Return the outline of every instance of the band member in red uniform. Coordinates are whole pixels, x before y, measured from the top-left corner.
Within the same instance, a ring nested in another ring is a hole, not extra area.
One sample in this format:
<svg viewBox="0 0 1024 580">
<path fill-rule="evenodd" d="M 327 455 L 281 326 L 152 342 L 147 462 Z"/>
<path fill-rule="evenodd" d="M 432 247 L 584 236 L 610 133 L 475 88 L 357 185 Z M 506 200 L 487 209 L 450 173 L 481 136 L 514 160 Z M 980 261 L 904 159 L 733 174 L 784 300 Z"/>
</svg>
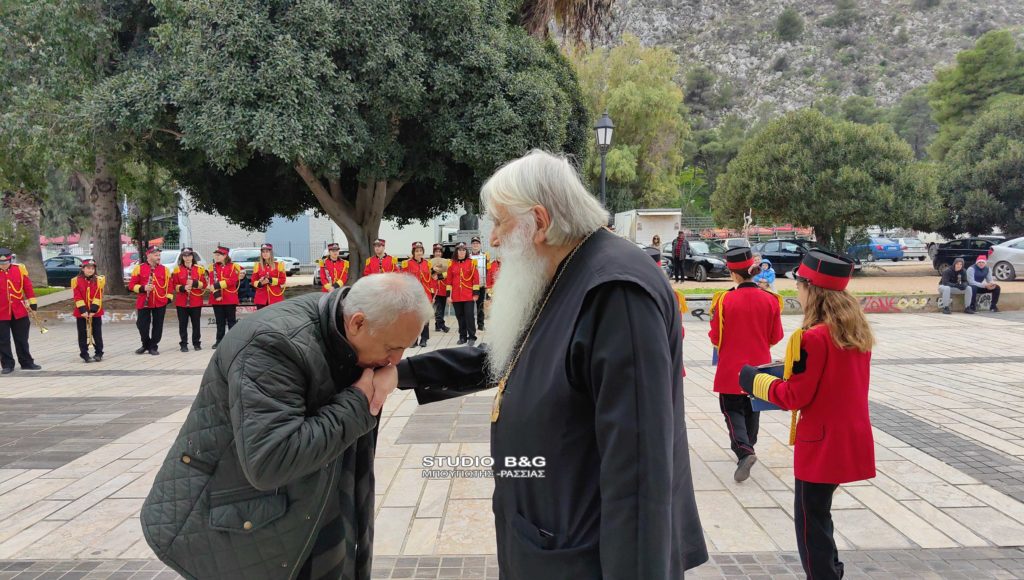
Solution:
<svg viewBox="0 0 1024 580">
<path fill-rule="evenodd" d="M 188 352 L 188 326 L 191 321 L 192 327 L 192 344 L 195 351 L 201 350 L 201 317 L 203 302 L 203 297 L 207 285 L 205 269 L 194 262 L 194 253 L 192 248 L 184 248 L 179 256 L 177 265 L 172 273 L 172 284 L 179 329 L 179 343 L 181 352 Z"/>
<path fill-rule="evenodd" d="M 18 361 L 23 370 L 40 370 L 41 366 L 36 364 L 29 351 L 29 338 L 31 323 L 24 301 L 28 300 L 28 306 L 33 312 L 38 309 L 32 283 L 23 264 L 12 265 L 13 253 L 8 248 L 0 248 L 0 365 L 2 369 L 0 373 L 5 375 L 13 372 L 15 361 L 10 344 L 12 336 Z"/>
<path fill-rule="evenodd" d="M 255 264 L 251 282 L 256 291 L 254 301 L 257 310 L 284 300 L 283 295 L 287 277 L 284 263 L 276 261 L 273 254 L 273 246 L 265 242 L 261 247 L 261 256 L 259 261 Z"/>
<path fill-rule="evenodd" d="M 740 482 L 748 479 L 751 468 L 757 460 L 755 452 L 759 429 L 759 412 L 753 410 L 749 397 L 740 387 L 738 379 L 740 369 L 747 364 L 758 365 L 771 362 L 770 348 L 782 339 L 781 304 L 779 297 L 758 287 L 752 280 L 756 267 L 750 248 L 733 248 L 726 252 L 725 257 L 735 288 L 715 295 L 712 301 L 709 337 L 718 351 L 718 364 L 713 390 L 719 394 L 720 409 L 724 416 L 733 451 L 737 457 L 737 467 L 734 474 L 735 481 Z"/>
<path fill-rule="evenodd" d="M 95 261 L 91 259 L 83 259 L 80 274 L 71 280 L 71 284 L 75 306 L 72 314 L 76 319 L 80 356 L 85 363 L 102 361 L 104 347 L 102 335 L 102 317 L 104 313 L 102 304 L 105 285 L 105 277 L 97 275 Z M 94 347 L 94 356 L 90 359 L 89 350 L 90 341 Z"/>
<path fill-rule="evenodd" d="M 134 267 L 129 283 L 129 289 L 139 295 L 136 301 L 136 307 L 138 311 L 137 327 L 139 331 L 142 346 L 134 353 L 159 355 L 158 345 L 161 340 L 170 284 L 171 272 L 160 263 L 161 249 L 156 246 L 150 246 L 147 251 L 146 261 Z"/>
<path fill-rule="evenodd" d="M 482 245 L 480 237 L 473 237 L 471 241 L 469 258 L 474 263 L 478 271 L 481 284 L 480 297 L 476 304 L 476 321 L 478 330 L 485 330 L 485 314 L 484 307 L 487 296 L 487 288 L 491 287 L 488 281 L 488 275 L 490 268 L 490 257 L 488 253 L 482 251 Z"/>
<path fill-rule="evenodd" d="M 873 438 L 868 405 L 871 351 L 874 341 L 870 326 L 857 300 L 845 290 L 855 265 L 844 257 L 818 250 L 812 250 L 805 255 L 797 271 L 797 290 L 804 312 L 803 325 L 790 337 L 782 378 L 746 365 L 741 371 L 740 382 L 745 392 L 794 412 L 789 444 L 794 444 L 795 506 L 794 518 L 799 552 L 806 576 L 815 580 L 842 579 L 844 571 L 834 539 L 831 512 L 832 497 L 839 484 L 869 479 L 876 475 Z"/>
<path fill-rule="evenodd" d="M 385 250 L 385 240 L 378 239 L 373 242 L 373 247 L 375 255 L 365 261 L 365 265 L 363 273 L 364 276 L 373 274 L 394 272 L 400 270 L 400 266 L 395 258 L 387 254 Z"/>
<path fill-rule="evenodd" d="M 489 291 L 494 288 L 501 267 L 500 256 L 496 256 L 490 263 L 487 270 L 486 281 L 486 287 Z"/>
<path fill-rule="evenodd" d="M 450 329 L 445 322 L 445 317 L 448 299 L 447 294 L 446 282 L 447 270 L 451 260 L 443 259 L 443 246 L 439 243 L 435 243 L 432 248 L 433 257 L 430 259 L 432 270 L 432 277 L 434 284 L 434 291 L 435 297 L 433 302 L 435 315 L 435 331 L 447 333 Z"/>
<path fill-rule="evenodd" d="M 239 303 L 238 290 L 242 275 L 242 268 L 238 265 L 233 263 L 229 255 L 229 248 L 221 246 L 214 251 L 214 264 L 210 270 L 209 288 L 211 292 L 209 303 L 213 308 L 216 322 L 216 338 L 212 348 L 216 349 L 226 332 L 236 324 L 236 310 Z"/>
<path fill-rule="evenodd" d="M 405 272 L 414 275 L 423 287 L 426 293 L 428 300 L 433 301 L 437 292 L 436 282 L 432 277 L 432 267 L 430 261 L 424 259 L 425 250 L 422 242 L 414 242 L 412 245 L 412 258 L 403 263 L 402 268 Z M 429 323 L 426 323 L 422 330 L 419 342 L 412 345 L 414 347 L 426 347 L 429 337 Z"/>
<path fill-rule="evenodd" d="M 329 292 L 336 288 L 340 288 L 346 284 L 349 276 L 349 262 L 340 257 L 340 246 L 336 243 L 330 243 L 327 248 L 329 253 L 328 257 L 320 261 L 320 281 L 322 288 L 322 292 Z"/>
<path fill-rule="evenodd" d="M 455 256 L 448 267 L 446 290 L 455 310 L 459 328 L 459 345 L 465 344 L 474 345 L 477 339 L 476 332 L 477 328 L 474 323 L 475 305 L 479 297 L 480 282 L 479 273 L 473 261 L 469 259 L 466 244 L 461 242 L 456 246 Z"/>
</svg>

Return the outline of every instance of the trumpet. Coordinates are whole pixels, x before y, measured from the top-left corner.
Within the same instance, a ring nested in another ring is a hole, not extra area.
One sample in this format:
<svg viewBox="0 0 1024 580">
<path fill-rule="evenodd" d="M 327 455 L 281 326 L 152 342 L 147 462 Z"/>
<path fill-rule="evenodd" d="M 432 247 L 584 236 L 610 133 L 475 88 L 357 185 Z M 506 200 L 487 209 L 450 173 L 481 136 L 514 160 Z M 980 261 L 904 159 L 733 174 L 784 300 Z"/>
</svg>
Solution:
<svg viewBox="0 0 1024 580">
<path fill-rule="evenodd" d="M 29 315 L 33 322 L 37 325 L 39 329 L 41 334 L 44 334 L 48 332 L 48 330 L 43 324 L 36 311 L 29 309 Z"/>
</svg>

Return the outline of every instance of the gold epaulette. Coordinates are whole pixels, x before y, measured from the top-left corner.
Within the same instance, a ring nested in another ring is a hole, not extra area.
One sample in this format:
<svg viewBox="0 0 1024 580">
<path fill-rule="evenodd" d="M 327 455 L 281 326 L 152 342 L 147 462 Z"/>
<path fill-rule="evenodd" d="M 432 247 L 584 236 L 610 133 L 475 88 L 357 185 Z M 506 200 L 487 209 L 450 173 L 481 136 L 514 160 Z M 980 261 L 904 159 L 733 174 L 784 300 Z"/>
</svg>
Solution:
<svg viewBox="0 0 1024 580">
<path fill-rule="evenodd" d="M 718 335 L 719 339 L 718 344 L 715 346 L 720 348 L 723 337 L 724 323 L 724 311 L 722 308 L 722 303 L 727 292 L 731 291 L 731 289 L 726 291 L 720 291 L 715 293 L 712 298 L 710 310 L 713 314 L 717 312 Z"/>
<path fill-rule="evenodd" d="M 773 296 L 777 299 L 780 307 L 780 312 L 784 307 L 784 297 L 780 294 L 767 289 L 761 288 L 764 292 L 768 293 Z"/>
<path fill-rule="evenodd" d="M 97 276 L 97 285 L 99 290 L 103 290 L 105 286 L 105 276 L 101 275 Z"/>
<path fill-rule="evenodd" d="M 78 276 L 76 276 L 71 279 L 71 289 L 73 290 L 77 288 L 78 278 Z"/>
</svg>

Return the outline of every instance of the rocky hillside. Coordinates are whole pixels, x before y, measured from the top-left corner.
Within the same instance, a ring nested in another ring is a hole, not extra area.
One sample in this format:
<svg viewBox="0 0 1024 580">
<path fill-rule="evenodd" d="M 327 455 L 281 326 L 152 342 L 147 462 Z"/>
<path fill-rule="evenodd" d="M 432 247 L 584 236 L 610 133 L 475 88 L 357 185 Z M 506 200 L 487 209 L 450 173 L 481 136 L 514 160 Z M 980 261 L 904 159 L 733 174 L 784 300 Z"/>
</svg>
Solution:
<svg viewBox="0 0 1024 580">
<path fill-rule="evenodd" d="M 908 90 L 931 81 L 935 68 L 951 63 L 958 51 L 971 47 L 978 36 L 991 29 L 1016 27 L 1019 32 L 1024 24 L 1024 0 L 618 0 L 613 35 L 634 34 L 645 43 L 673 46 L 682 59 L 684 71 L 703 64 L 716 74 L 716 103 L 707 114 L 712 118 L 735 112 L 748 118 L 806 106 L 826 96 L 846 97 L 854 94 L 873 97 L 881 105 L 890 105 Z M 788 7 L 800 16 L 791 16 L 780 38 L 779 15 Z"/>
</svg>

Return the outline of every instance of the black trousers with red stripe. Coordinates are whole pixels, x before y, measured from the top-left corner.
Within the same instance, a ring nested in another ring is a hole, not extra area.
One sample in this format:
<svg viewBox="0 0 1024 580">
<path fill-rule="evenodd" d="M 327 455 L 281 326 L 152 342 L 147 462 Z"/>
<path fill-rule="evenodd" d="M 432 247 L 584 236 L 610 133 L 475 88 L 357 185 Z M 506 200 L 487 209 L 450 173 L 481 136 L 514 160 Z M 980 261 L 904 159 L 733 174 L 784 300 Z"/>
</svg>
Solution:
<svg viewBox="0 0 1024 580">
<path fill-rule="evenodd" d="M 808 580 L 837 580 L 843 578 L 844 566 L 840 559 L 834 539 L 834 527 L 831 514 L 832 496 L 839 485 L 835 484 L 813 483 L 795 479 L 795 512 L 794 517 L 799 555 Z"/>
<path fill-rule="evenodd" d="M 754 448 L 757 442 L 759 427 L 759 412 L 753 411 L 749 397 L 745 395 L 719 394 L 720 408 L 725 418 L 731 442 L 731 448 L 736 455 L 738 460 L 755 453 Z"/>
</svg>

